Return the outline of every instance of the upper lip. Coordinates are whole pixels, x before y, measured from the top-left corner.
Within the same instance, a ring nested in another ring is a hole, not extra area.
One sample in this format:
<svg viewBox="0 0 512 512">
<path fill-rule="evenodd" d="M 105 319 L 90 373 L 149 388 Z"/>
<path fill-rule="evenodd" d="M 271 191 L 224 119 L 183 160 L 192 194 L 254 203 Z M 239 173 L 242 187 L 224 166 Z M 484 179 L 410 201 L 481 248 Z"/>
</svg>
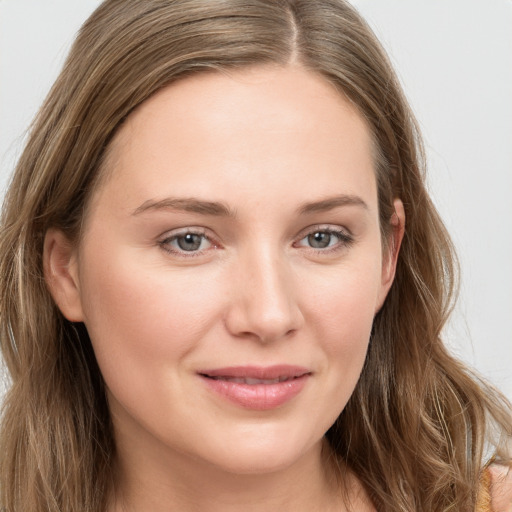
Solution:
<svg viewBox="0 0 512 512">
<path fill-rule="evenodd" d="M 295 378 L 312 373 L 309 369 L 301 366 L 281 364 L 282 365 L 264 366 L 235 366 L 203 370 L 197 372 L 201 375 L 209 377 L 226 378 L 246 378 L 268 380 L 282 378 Z"/>
</svg>

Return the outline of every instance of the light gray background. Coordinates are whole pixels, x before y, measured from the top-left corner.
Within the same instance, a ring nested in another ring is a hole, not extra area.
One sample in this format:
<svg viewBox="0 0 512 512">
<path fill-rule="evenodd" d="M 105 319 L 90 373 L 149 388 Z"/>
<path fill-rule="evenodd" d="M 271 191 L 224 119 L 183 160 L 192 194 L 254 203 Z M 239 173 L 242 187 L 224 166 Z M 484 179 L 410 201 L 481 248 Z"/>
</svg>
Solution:
<svg viewBox="0 0 512 512">
<path fill-rule="evenodd" d="M 512 399 L 512 53 L 512 0 L 353 0 L 355 4 L 367 18 L 390 53 L 424 133 L 429 161 L 431 191 L 458 248 L 462 269 L 461 299 L 445 335 L 448 342 L 455 352 L 498 386 Z M 56 76 L 78 27 L 100 2 L 96 0 L 0 0 L 0 198 L 22 146 L 26 129 Z"/>
</svg>

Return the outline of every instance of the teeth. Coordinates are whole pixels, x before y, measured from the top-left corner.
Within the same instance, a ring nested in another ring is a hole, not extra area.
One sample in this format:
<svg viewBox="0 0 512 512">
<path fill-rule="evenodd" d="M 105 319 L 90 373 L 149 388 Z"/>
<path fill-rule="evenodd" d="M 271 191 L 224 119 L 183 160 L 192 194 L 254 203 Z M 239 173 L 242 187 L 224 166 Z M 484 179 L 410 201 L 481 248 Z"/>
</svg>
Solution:
<svg viewBox="0 0 512 512">
<path fill-rule="evenodd" d="M 249 385 L 264 384 L 272 384 L 279 383 L 279 379 L 278 378 L 274 379 L 262 379 L 248 378 L 244 378 L 246 379 L 241 379 L 246 382 L 245 383 Z"/>
<path fill-rule="evenodd" d="M 246 378 L 214 377 L 215 380 L 223 380 L 229 382 L 244 384 L 250 385 L 265 384 L 274 384 L 283 382 L 292 379 L 289 377 L 284 376 L 273 379 L 268 379 Z"/>
</svg>

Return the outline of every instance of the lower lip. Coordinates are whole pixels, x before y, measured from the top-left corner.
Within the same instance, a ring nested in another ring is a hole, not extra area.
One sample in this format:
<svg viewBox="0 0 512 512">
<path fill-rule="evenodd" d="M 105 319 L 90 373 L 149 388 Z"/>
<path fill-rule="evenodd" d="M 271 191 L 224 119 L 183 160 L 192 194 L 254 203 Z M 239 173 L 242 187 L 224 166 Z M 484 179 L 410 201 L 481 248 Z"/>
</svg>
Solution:
<svg viewBox="0 0 512 512">
<path fill-rule="evenodd" d="M 274 409 L 290 401 L 302 391 L 310 375 L 306 374 L 299 377 L 278 383 L 268 384 L 258 384 L 252 385 L 201 376 L 203 380 L 210 389 L 234 403 L 243 408 L 262 411 Z"/>
</svg>

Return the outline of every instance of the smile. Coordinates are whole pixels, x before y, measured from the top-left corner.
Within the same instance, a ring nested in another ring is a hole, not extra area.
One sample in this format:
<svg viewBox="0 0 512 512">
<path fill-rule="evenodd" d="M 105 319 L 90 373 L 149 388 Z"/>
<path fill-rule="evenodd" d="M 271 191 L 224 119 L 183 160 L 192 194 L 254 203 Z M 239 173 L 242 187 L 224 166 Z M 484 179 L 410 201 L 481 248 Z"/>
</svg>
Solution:
<svg viewBox="0 0 512 512">
<path fill-rule="evenodd" d="M 270 410 L 284 405 L 298 395 L 304 387 L 312 374 L 308 369 L 302 367 L 283 365 L 277 365 L 270 367 L 234 367 L 202 371 L 198 373 L 209 390 L 240 407 L 259 411 Z"/>
<path fill-rule="evenodd" d="M 229 382 L 233 382 L 237 383 L 250 385 L 265 384 L 275 384 L 288 381 L 292 379 L 295 379 L 299 377 L 289 377 L 284 376 L 274 379 L 261 379 L 246 377 L 248 378 L 232 377 L 209 377 L 215 380 L 223 380 Z"/>
</svg>

